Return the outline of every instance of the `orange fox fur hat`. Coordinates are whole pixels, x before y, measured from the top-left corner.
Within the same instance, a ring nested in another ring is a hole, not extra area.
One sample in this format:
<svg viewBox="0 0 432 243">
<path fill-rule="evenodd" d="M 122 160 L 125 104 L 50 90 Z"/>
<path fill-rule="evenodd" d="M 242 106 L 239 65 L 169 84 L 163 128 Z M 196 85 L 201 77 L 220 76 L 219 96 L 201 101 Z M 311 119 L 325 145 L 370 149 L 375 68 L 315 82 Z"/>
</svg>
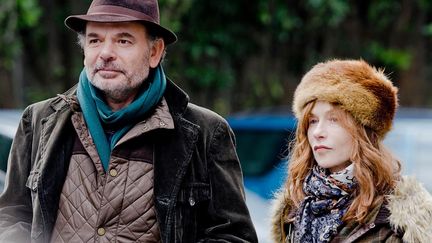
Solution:
<svg viewBox="0 0 432 243">
<path fill-rule="evenodd" d="M 303 77 L 294 94 L 293 109 L 295 116 L 299 119 L 306 104 L 315 100 L 326 101 L 330 103 L 337 104 L 344 110 L 348 112 L 362 125 L 370 128 L 376 131 L 381 138 L 391 129 L 393 120 L 398 104 L 397 94 L 398 90 L 386 76 L 382 70 L 378 70 L 362 60 L 333 60 L 317 64 L 308 72 Z"/>
</svg>

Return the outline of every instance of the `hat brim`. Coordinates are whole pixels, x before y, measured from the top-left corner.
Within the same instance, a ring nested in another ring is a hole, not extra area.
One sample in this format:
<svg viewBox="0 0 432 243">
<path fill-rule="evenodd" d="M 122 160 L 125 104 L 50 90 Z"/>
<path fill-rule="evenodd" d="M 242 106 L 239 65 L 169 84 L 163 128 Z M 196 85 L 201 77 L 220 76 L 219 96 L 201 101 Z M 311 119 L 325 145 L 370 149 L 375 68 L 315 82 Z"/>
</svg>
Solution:
<svg viewBox="0 0 432 243">
<path fill-rule="evenodd" d="M 172 44 L 177 41 L 177 36 L 171 31 L 153 22 L 130 16 L 121 15 L 105 14 L 94 14 L 90 15 L 73 15 L 66 18 L 64 22 L 67 27 L 76 32 L 84 34 L 87 22 L 103 22 L 107 23 L 126 22 L 135 21 L 142 22 L 145 26 L 149 28 L 155 33 L 163 38 L 166 45 Z"/>
</svg>

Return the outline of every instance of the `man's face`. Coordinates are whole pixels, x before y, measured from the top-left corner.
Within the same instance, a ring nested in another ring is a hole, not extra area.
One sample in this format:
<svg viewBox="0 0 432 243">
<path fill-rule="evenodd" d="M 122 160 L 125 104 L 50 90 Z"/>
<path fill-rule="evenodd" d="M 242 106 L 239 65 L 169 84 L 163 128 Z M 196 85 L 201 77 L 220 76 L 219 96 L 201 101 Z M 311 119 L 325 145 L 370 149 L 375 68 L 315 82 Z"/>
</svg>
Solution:
<svg viewBox="0 0 432 243">
<path fill-rule="evenodd" d="M 104 92 L 107 98 L 114 102 L 123 102 L 134 96 L 140 86 L 148 76 L 150 67 L 155 68 L 159 62 L 160 57 L 156 57 L 152 42 L 148 38 L 145 27 L 141 24 L 137 22 L 105 23 L 88 22 L 86 27 L 86 31 L 84 47 L 84 53 L 85 57 L 84 62 L 86 73 L 91 83 L 96 87 Z"/>
</svg>

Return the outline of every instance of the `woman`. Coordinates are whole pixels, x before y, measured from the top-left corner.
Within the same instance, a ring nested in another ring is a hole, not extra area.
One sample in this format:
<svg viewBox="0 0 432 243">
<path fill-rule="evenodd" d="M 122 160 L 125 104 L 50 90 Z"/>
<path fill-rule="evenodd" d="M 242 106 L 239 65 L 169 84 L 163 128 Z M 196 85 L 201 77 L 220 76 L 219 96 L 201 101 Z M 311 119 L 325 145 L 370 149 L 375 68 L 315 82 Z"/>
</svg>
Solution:
<svg viewBox="0 0 432 243">
<path fill-rule="evenodd" d="M 296 137 L 290 157 L 288 180 L 276 197 L 273 218 L 273 239 L 278 242 L 432 242 L 432 197 L 416 180 L 400 176 L 400 163 L 383 147 L 382 140 L 391 127 L 398 103 L 397 90 L 382 72 L 372 67 L 362 60 L 332 60 L 315 66 L 303 77 L 294 94 L 293 109 L 298 121 Z"/>
</svg>

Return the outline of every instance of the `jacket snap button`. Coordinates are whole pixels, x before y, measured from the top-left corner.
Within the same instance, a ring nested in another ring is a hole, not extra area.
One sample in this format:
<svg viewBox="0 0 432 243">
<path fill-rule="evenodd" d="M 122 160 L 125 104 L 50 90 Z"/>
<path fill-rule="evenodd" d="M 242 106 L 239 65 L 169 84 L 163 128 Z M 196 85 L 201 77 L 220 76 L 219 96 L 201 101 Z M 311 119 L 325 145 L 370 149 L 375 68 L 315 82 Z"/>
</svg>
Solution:
<svg viewBox="0 0 432 243">
<path fill-rule="evenodd" d="M 194 206 L 196 202 L 195 201 L 193 197 L 191 197 L 190 196 L 189 201 L 190 206 Z"/>
<path fill-rule="evenodd" d="M 99 236 L 101 236 L 105 235 L 106 231 L 104 228 L 98 228 L 97 232 Z"/>
<path fill-rule="evenodd" d="M 109 172 L 109 173 L 112 177 L 116 177 L 118 174 L 117 170 L 113 169 L 112 168 Z"/>
</svg>

